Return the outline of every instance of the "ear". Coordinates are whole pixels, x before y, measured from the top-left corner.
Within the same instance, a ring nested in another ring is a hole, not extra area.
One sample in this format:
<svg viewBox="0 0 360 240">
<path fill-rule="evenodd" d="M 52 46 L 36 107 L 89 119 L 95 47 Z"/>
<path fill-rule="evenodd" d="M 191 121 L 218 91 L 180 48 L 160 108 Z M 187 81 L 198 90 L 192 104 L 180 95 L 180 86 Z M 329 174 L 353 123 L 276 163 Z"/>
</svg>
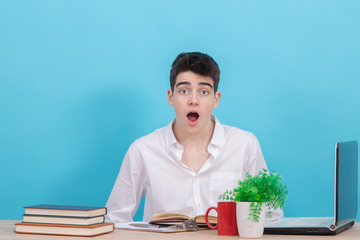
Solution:
<svg viewBox="0 0 360 240">
<path fill-rule="evenodd" d="M 217 108 L 219 104 L 221 96 L 221 94 L 218 90 L 215 94 L 214 108 Z"/>
<path fill-rule="evenodd" d="M 168 89 L 167 93 L 169 105 L 173 106 L 173 91 L 170 89 Z"/>
</svg>

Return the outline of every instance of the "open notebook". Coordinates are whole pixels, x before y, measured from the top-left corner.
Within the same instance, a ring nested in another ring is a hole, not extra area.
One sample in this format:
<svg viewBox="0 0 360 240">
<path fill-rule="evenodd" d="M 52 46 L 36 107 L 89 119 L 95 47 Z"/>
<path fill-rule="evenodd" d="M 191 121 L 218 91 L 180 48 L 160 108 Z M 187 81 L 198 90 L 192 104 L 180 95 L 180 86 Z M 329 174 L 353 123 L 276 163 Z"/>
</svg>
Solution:
<svg viewBox="0 0 360 240">
<path fill-rule="evenodd" d="M 347 142 L 340 142 L 335 144 L 335 175 L 334 180 L 335 184 L 334 199 L 334 216 L 330 217 L 301 217 L 283 218 L 277 221 L 265 223 L 265 228 L 264 233 L 269 234 L 313 234 L 334 235 L 342 231 L 351 227 L 354 223 L 357 215 L 358 193 L 358 145 L 357 141 L 349 141 Z"/>
</svg>

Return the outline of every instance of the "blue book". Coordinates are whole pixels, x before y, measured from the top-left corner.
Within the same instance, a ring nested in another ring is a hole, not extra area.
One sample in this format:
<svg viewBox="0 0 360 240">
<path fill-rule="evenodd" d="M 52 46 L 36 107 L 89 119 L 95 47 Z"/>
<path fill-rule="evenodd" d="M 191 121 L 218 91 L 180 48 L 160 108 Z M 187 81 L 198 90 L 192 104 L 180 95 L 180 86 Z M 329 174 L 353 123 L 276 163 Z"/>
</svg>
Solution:
<svg viewBox="0 0 360 240">
<path fill-rule="evenodd" d="M 101 216 L 106 214 L 106 208 L 104 207 L 99 207 L 77 206 L 61 205 L 39 204 L 41 205 L 36 205 L 24 207 L 25 209 L 25 214 L 30 215 L 35 215 L 54 216 L 58 216 L 79 217 L 88 217 Z"/>
</svg>

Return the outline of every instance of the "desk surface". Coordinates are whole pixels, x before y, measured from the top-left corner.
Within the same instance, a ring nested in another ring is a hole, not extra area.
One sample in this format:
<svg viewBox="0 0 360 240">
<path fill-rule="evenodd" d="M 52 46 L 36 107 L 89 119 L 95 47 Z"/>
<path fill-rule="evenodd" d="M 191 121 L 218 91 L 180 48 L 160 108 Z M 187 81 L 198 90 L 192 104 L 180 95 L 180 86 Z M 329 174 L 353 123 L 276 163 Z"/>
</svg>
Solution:
<svg viewBox="0 0 360 240">
<path fill-rule="evenodd" d="M 96 240 L 120 240 L 124 239 L 129 240 L 135 239 L 156 240 L 203 240 L 201 239 L 210 240 L 236 240 L 241 239 L 237 236 L 218 236 L 216 230 L 203 230 L 195 232 L 164 233 L 158 233 L 138 231 L 124 230 L 117 229 L 112 233 L 98 236 L 90 238 L 86 237 L 62 237 L 62 239 L 71 240 L 91 239 Z M 0 239 L 13 240 L 13 239 L 20 240 L 52 240 L 59 239 L 59 236 L 24 234 L 17 234 L 13 232 L 15 228 L 15 223 L 20 221 L 8 220 L 0 220 Z M 356 223 L 353 227 L 335 236 L 331 236 L 331 240 L 339 239 L 346 240 L 359 239 L 360 233 L 360 223 Z M 284 235 L 264 235 L 262 239 L 293 239 L 300 240 L 304 239 L 308 240 L 315 239 L 320 239 L 325 240 L 324 236 Z"/>
</svg>

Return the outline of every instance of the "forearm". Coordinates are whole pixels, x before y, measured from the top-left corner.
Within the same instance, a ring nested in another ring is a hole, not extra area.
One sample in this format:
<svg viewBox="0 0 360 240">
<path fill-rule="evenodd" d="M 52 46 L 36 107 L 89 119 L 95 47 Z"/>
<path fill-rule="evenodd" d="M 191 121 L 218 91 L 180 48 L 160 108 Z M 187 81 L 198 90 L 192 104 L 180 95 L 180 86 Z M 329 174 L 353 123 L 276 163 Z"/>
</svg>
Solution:
<svg viewBox="0 0 360 240">
<path fill-rule="evenodd" d="M 136 212 L 143 194 L 143 187 L 141 173 L 141 169 L 136 163 L 136 155 L 132 149 L 130 148 L 124 158 L 120 171 L 113 188 L 106 205 L 107 209 L 106 221 L 117 222 L 123 222 L 134 221 L 132 219 Z"/>
</svg>

